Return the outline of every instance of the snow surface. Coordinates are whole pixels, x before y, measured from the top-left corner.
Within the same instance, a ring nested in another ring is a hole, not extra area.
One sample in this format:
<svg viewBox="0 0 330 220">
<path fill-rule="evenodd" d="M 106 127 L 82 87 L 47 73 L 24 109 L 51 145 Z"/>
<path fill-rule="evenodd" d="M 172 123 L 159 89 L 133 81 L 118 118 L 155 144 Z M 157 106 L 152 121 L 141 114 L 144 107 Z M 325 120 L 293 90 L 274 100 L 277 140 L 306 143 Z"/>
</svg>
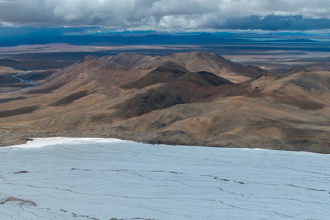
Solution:
<svg viewBox="0 0 330 220">
<path fill-rule="evenodd" d="M 152 145 L 112 139 L 82 139 L 48 138 L 46 139 L 37 139 L 24 145 L 0 148 L 0 219 L 7 220 L 52 219 L 126 219 L 181 219 L 218 219 L 232 220 L 239 219 L 330 219 L 330 155 L 296 152 L 242 149 L 232 149 L 180 146 Z"/>
</svg>

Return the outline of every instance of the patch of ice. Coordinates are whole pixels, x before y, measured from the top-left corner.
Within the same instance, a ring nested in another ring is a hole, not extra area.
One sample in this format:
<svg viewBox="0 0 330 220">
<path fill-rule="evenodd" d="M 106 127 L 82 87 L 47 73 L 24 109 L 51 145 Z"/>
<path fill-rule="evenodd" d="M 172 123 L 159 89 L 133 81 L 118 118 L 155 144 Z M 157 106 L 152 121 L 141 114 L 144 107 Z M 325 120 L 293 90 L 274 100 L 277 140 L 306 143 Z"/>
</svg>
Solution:
<svg viewBox="0 0 330 220">
<path fill-rule="evenodd" d="M 27 144 L 0 149 L 0 219 L 6 220 L 11 219 L 107 219 L 176 219 L 180 220 L 193 219 L 228 219 L 233 220 L 240 219 L 314 219 L 327 220 L 330 215 L 330 155 L 266 150 L 229 149 L 185 146 L 152 145 L 114 139 L 84 138 L 47 138 L 33 140 Z"/>
</svg>

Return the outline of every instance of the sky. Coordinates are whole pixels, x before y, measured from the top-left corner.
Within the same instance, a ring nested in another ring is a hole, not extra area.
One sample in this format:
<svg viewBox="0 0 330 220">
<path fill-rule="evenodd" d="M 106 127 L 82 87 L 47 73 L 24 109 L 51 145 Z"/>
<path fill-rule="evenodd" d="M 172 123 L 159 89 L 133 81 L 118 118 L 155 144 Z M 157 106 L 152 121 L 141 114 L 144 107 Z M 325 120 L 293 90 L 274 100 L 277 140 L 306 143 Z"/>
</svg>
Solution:
<svg viewBox="0 0 330 220">
<path fill-rule="evenodd" d="M 8 33 L 29 32 L 29 27 L 32 31 L 40 28 L 56 28 L 63 29 L 65 33 L 76 33 L 101 32 L 105 30 L 119 31 L 129 31 L 145 30 L 175 32 L 190 31 L 253 30 L 270 31 L 295 31 L 326 30 L 330 29 L 330 0 L 209 0 L 0 0 L 0 24 L 3 34 Z"/>
</svg>

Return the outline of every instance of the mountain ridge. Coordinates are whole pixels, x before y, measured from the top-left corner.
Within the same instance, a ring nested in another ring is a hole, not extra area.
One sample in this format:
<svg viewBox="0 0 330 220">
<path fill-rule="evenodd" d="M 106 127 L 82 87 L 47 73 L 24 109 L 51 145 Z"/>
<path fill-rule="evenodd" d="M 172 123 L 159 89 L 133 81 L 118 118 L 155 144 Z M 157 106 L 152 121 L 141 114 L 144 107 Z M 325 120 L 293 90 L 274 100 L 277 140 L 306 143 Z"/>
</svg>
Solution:
<svg viewBox="0 0 330 220">
<path fill-rule="evenodd" d="M 6 133 L 5 137 L 0 135 L 0 144 L 5 145 L 13 141 L 23 141 L 27 138 L 46 135 L 77 137 L 113 137 L 153 143 L 212 146 L 217 147 L 239 147 L 296 150 L 330 153 L 330 126 L 330 71 L 297 71 L 287 75 L 265 74 L 260 75 L 259 69 L 246 80 L 238 84 L 208 70 L 216 67 L 224 61 L 226 65 L 232 64 L 214 53 L 193 53 L 155 57 L 123 53 L 116 56 L 96 57 L 85 56 L 81 61 L 50 76 L 43 85 L 15 94 L 10 94 L 0 97 L 1 108 L 0 117 L 0 128 L 16 132 Z M 199 69 L 209 69 L 198 71 L 191 71 L 200 63 Z M 232 69 L 245 67 L 234 63 Z M 242 79 L 248 76 L 241 73 Z M 227 78 L 234 76 L 229 74 Z"/>
</svg>

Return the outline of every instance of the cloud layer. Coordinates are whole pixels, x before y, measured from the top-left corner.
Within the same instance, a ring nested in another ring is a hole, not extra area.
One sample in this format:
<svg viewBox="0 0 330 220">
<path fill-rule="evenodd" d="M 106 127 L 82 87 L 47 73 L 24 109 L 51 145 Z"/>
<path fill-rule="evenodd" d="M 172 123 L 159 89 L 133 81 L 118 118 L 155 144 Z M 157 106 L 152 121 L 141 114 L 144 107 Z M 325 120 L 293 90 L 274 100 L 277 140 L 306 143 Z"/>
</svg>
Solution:
<svg viewBox="0 0 330 220">
<path fill-rule="evenodd" d="M 330 0 L 318 0 L 314 1 L 306 0 L 187 0 L 183 1 L 179 0 L 0 0 L 0 23 L 7 25 L 48 26 L 95 26 L 124 29 L 157 30 L 165 30 L 222 29 L 251 29 L 274 30 L 307 30 L 330 29 L 329 20 Z"/>
</svg>

